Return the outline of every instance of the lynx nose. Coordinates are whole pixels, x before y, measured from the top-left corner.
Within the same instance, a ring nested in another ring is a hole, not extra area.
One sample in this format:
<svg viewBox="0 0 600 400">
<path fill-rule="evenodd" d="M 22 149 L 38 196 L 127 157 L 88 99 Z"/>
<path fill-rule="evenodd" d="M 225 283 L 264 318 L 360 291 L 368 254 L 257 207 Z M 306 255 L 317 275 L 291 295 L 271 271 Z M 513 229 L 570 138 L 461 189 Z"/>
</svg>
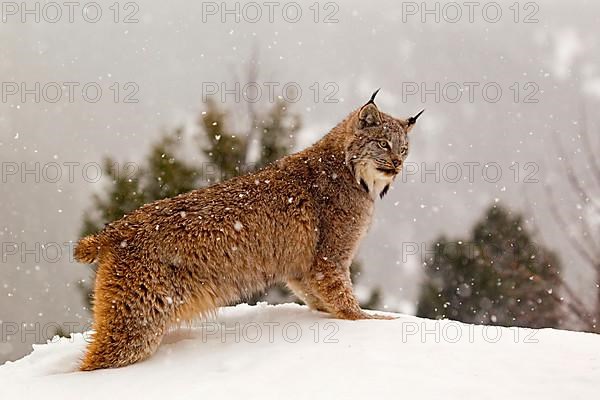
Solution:
<svg viewBox="0 0 600 400">
<path fill-rule="evenodd" d="M 402 163 L 401 159 L 394 159 L 393 158 L 392 163 L 395 168 L 398 168 Z"/>
</svg>

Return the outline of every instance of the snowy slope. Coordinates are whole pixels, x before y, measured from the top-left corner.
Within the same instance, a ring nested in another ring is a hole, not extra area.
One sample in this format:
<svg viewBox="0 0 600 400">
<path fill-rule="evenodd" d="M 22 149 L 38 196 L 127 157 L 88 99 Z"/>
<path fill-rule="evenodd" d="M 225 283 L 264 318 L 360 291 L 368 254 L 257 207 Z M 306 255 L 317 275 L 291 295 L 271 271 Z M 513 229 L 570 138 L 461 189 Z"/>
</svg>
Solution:
<svg viewBox="0 0 600 400">
<path fill-rule="evenodd" d="M 216 321 L 197 324 L 170 334 L 153 357 L 146 361 L 126 368 L 83 373 L 74 371 L 85 346 L 85 337 L 79 333 L 72 339 L 63 338 L 59 342 L 35 346 L 33 353 L 15 362 L 0 366 L 0 399 L 73 397 L 94 399 L 145 398 L 201 398 L 302 399 L 327 398 L 510 399 L 595 399 L 600 391 L 600 336 L 548 329 L 538 330 L 476 326 L 449 321 L 436 321 L 401 315 L 397 320 L 339 321 L 297 305 L 261 306 L 242 305 L 223 309 Z"/>
</svg>

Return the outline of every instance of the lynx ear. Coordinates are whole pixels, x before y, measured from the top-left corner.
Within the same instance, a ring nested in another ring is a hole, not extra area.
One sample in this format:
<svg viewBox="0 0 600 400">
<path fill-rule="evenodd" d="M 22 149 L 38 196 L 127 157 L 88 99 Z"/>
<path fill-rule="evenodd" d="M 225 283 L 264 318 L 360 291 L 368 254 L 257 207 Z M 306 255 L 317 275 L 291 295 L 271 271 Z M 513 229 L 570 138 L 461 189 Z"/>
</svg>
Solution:
<svg viewBox="0 0 600 400">
<path fill-rule="evenodd" d="M 426 109 L 422 109 L 421 111 L 414 116 L 410 117 L 406 120 L 407 124 L 406 129 L 407 133 L 413 128 L 416 123 L 416 122 L 419 117 L 425 110 Z"/>
<path fill-rule="evenodd" d="M 369 101 L 360 109 L 358 117 L 358 124 L 360 129 L 368 127 L 376 126 L 381 124 L 381 116 L 377 107 L 374 102 L 375 98 L 378 93 L 380 89 L 377 89 L 372 95 Z"/>
</svg>

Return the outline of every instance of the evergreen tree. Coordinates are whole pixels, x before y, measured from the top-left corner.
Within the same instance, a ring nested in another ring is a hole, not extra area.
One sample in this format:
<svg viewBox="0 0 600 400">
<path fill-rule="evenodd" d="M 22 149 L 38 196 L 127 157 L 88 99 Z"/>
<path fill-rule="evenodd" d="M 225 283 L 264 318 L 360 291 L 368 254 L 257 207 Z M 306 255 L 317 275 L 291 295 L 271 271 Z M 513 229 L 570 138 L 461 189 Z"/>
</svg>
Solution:
<svg viewBox="0 0 600 400">
<path fill-rule="evenodd" d="M 177 157 L 180 155 L 183 138 L 183 128 L 178 128 L 171 134 L 165 134 L 151 148 L 146 160 L 146 170 L 143 172 L 145 177 L 143 189 L 144 198 L 145 202 L 149 202 L 178 195 L 192 190 L 197 187 L 198 178 L 200 174 L 196 167 L 189 164 Z"/>
<path fill-rule="evenodd" d="M 295 143 L 295 134 L 299 129 L 301 125 L 298 116 L 289 114 L 287 110 L 287 104 L 282 100 L 275 102 L 271 110 L 264 119 L 258 121 L 257 128 L 261 133 L 260 138 L 260 156 L 257 165 L 260 168 L 290 153 Z"/>
<path fill-rule="evenodd" d="M 227 112 L 220 109 L 215 101 L 211 98 L 209 98 L 198 122 L 200 126 L 200 135 L 198 139 L 200 143 L 200 149 L 205 158 L 209 162 L 208 166 L 215 168 L 205 168 L 206 181 L 210 184 L 217 180 L 224 180 L 239 174 L 245 170 L 244 164 L 247 144 L 247 136 L 243 135 L 237 134 L 227 129 Z"/>
<path fill-rule="evenodd" d="M 559 327 L 563 319 L 563 309 L 555 294 L 560 290 L 560 265 L 555 254 L 534 241 L 531 234 L 523 227 L 523 218 L 495 204 L 488 209 L 483 218 L 475 225 L 469 238 L 462 240 L 451 240 L 441 237 L 433 243 L 435 250 L 425 261 L 425 281 L 422 286 L 417 315 L 430 318 L 449 318 L 469 323 L 532 327 Z"/>
<path fill-rule="evenodd" d="M 92 212 L 86 213 L 84 216 L 81 234 L 83 236 L 95 233 L 102 229 L 106 221 L 112 221 L 120 218 L 128 212 L 138 207 L 144 203 L 144 197 L 142 193 L 140 180 L 142 176 L 135 163 L 124 164 L 122 168 L 111 158 L 105 158 L 103 165 L 103 173 L 110 181 L 105 195 L 94 194 L 92 200 L 93 205 Z"/>
</svg>

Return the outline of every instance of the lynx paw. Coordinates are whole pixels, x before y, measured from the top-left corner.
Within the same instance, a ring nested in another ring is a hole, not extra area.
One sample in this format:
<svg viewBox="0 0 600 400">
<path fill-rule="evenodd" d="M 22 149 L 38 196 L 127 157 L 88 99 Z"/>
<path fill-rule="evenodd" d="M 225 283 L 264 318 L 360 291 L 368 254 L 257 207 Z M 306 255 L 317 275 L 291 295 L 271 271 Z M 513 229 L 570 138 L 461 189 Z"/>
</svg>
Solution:
<svg viewBox="0 0 600 400">
<path fill-rule="evenodd" d="M 394 317 L 385 315 L 375 314 L 369 314 L 369 319 L 389 320 L 394 320 L 398 318 L 399 317 Z"/>
<path fill-rule="evenodd" d="M 366 312 L 361 310 L 360 312 L 350 313 L 336 316 L 341 319 L 356 320 L 374 319 L 387 320 L 392 320 L 398 318 L 396 317 L 389 316 L 377 314 L 370 314 Z"/>
</svg>

